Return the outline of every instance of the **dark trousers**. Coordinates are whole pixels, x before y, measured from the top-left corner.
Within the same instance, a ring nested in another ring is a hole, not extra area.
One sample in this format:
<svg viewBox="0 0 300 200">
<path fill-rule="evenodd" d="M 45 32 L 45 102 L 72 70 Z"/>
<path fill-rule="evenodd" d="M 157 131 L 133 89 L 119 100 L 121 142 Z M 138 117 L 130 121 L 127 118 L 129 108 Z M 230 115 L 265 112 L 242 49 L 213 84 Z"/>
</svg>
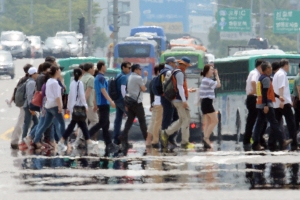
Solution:
<svg viewBox="0 0 300 200">
<path fill-rule="evenodd" d="M 270 123 L 271 133 L 274 134 L 274 138 L 280 142 L 280 145 L 282 145 L 283 139 L 283 135 L 280 129 L 280 125 L 278 121 L 275 116 L 274 108 L 270 107 L 269 106 L 269 111 L 266 115 L 263 111 L 263 109 L 257 109 L 258 112 L 257 119 L 253 134 L 253 139 L 254 141 L 253 146 L 255 146 L 260 143 L 261 134 L 263 130 L 264 126 L 266 120 Z"/>
<path fill-rule="evenodd" d="M 32 115 L 29 109 L 29 107 L 24 107 L 26 108 L 23 108 L 25 113 L 24 120 L 23 128 L 22 139 L 26 137 L 30 126 L 31 121 L 32 119 L 33 123 L 32 130 L 38 123 L 38 119 L 36 115 Z"/>
<path fill-rule="evenodd" d="M 295 122 L 295 118 L 293 113 L 291 104 L 285 104 L 283 108 L 284 109 L 278 108 L 275 109 L 275 113 L 277 121 L 281 121 L 283 116 L 285 117 L 285 119 L 289 133 L 289 138 L 293 140 L 293 141 L 291 144 L 292 147 L 297 147 L 297 134 Z"/>
<path fill-rule="evenodd" d="M 102 128 L 103 134 L 103 138 L 106 145 L 111 144 L 111 140 L 109 132 L 109 127 L 110 123 L 109 118 L 110 109 L 110 105 L 98 105 L 98 110 L 100 115 L 99 118 L 99 122 L 92 127 L 89 131 L 89 133 L 90 137 L 91 137 Z"/>
<path fill-rule="evenodd" d="M 116 107 L 116 112 L 115 116 L 116 115 L 114 123 L 114 129 L 113 133 L 114 141 L 115 144 L 119 144 L 120 142 L 118 138 L 120 134 L 121 131 L 120 131 L 122 123 L 122 121 L 124 113 L 128 114 L 127 113 L 125 109 L 125 107 L 124 100 L 122 99 L 120 100 L 115 101 Z"/>
<path fill-rule="evenodd" d="M 162 125 L 162 130 L 164 130 L 168 128 L 173 122 L 178 120 L 179 119 L 178 114 L 176 109 L 171 102 L 164 97 L 162 95 L 161 100 L 161 104 L 163 108 L 163 112 Z M 175 133 L 169 136 L 169 141 L 174 140 L 174 139 L 177 135 L 177 132 L 175 132 Z"/>
<path fill-rule="evenodd" d="M 249 144 L 252 135 L 252 131 L 255 124 L 258 112 L 256 108 L 256 99 L 257 97 L 253 95 L 248 95 L 246 99 L 246 106 L 248 110 L 248 114 L 246 122 L 245 132 L 243 142 L 243 144 Z"/>
<path fill-rule="evenodd" d="M 141 131 L 145 140 L 146 140 L 147 136 L 147 128 L 146 124 L 144 108 L 142 103 L 140 103 L 133 106 L 129 106 L 128 109 L 128 116 L 127 120 L 125 124 L 125 127 L 121 136 L 121 138 L 125 140 L 126 141 L 128 141 L 128 134 L 131 127 L 136 116 L 138 118 L 140 126 Z"/>
<path fill-rule="evenodd" d="M 299 130 L 300 116 L 300 101 L 298 100 L 297 99 L 296 106 L 294 109 L 295 111 L 295 120 L 296 132 L 300 131 Z"/>
<path fill-rule="evenodd" d="M 72 133 L 76 124 L 78 124 L 79 128 L 81 129 L 83 134 L 85 138 L 85 140 L 87 140 L 91 137 L 89 137 L 89 133 L 87 125 L 85 121 L 79 121 L 71 120 L 71 121 L 66 130 L 63 136 L 63 137 L 66 141 L 68 138 Z"/>
</svg>

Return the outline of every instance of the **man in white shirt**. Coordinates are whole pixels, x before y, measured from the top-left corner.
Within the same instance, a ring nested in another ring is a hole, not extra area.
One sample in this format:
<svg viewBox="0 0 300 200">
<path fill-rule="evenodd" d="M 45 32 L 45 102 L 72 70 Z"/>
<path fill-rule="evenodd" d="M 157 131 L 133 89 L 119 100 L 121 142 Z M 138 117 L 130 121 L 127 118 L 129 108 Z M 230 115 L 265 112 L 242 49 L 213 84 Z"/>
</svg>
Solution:
<svg viewBox="0 0 300 200">
<path fill-rule="evenodd" d="M 287 77 L 287 73 L 289 70 L 289 61 L 283 58 L 280 62 L 280 67 L 281 67 L 275 74 L 273 80 L 274 93 L 280 95 L 280 100 L 279 99 L 276 98 L 276 102 L 274 104 L 276 118 L 279 122 L 282 120 L 282 116 L 284 116 L 286 121 L 287 126 L 289 131 L 289 138 L 293 140 L 293 141 L 291 145 L 291 150 L 298 150 L 297 137 L 294 115 L 292 109 L 292 103 L 290 91 L 289 82 Z M 284 100 L 284 103 L 279 101 Z"/>
<path fill-rule="evenodd" d="M 263 60 L 257 60 L 255 64 L 255 69 L 254 69 L 250 72 L 246 81 L 246 92 L 247 96 L 246 101 L 246 106 L 248 110 L 248 115 L 246 123 L 245 132 L 243 141 L 244 149 L 247 150 L 251 150 L 251 146 L 250 141 L 252 135 L 252 131 L 256 121 L 257 116 L 256 101 L 257 98 L 256 93 L 256 84 L 261 74 L 261 65 L 263 62 Z"/>
</svg>

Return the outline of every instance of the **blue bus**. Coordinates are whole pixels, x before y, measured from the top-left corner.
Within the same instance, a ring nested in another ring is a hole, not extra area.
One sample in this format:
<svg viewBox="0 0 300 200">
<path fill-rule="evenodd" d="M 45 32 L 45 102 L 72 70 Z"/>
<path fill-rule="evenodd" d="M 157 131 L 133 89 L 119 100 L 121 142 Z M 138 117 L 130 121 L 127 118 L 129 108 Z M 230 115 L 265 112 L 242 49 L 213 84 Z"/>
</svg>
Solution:
<svg viewBox="0 0 300 200">
<path fill-rule="evenodd" d="M 162 27 L 156 26 L 137 26 L 139 27 L 132 28 L 130 34 L 130 36 L 146 37 L 150 40 L 154 40 L 156 41 L 158 45 L 159 53 L 163 53 L 166 49 L 166 36 Z"/>
<path fill-rule="evenodd" d="M 152 40 L 148 40 L 145 38 L 129 37 L 131 38 L 128 38 L 124 41 L 117 44 L 114 49 L 114 57 L 116 62 L 114 64 L 114 68 L 116 68 L 120 69 L 121 63 L 125 61 L 136 64 L 140 64 L 142 68 L 142 72 L 147 71 L 148 73 L 148 83 L 151 81 L 155 65 L 159 63 L 159 56 L 158 52 L 157 43 L 156 42 Z"/>
</svg>

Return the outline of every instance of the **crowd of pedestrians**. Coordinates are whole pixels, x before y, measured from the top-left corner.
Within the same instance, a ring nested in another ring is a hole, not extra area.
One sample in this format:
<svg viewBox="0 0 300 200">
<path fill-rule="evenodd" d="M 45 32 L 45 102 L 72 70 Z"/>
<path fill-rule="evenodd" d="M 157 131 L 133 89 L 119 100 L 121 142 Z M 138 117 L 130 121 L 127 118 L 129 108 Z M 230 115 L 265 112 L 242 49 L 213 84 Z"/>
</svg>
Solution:
<svg viewBox="0 0 300 200">
<path fill-rule="evenodd" d="M 178 147 L 185 149 L 194 148 L 194 144 L 190 143 L 190 109 L 188 103 L 189 93 L 197 92 L 197 89 L 188 87 L 185 71 L 190 65 L 190 60 L 187 56 L 177 60 L 173 57 L 166 58 L 166 62 L 155 66 L 153 79 L 147 87 L 147 71 L 142 72 L 142 67 L 138 64 L 132 64 L 124 61 L 121 66 L 121 73 L 111 80 L 107 80 L 105 76 L 107 66 L 103 61 L 99 61 L 96 66 L 96 71 L 93 63 L 84 63 L 73 71 L 74 79 L 70 85 L 70 89 L 67 99 L 65 93 L 66 89 L 61 74 L 62 68 L 58 67 L 53 57 L 47 57 L 44 63 L 40 65 L 38 69 L 28 64 L 23 67 L 25 74 L 19 81 L 9 103 L 14 102 L 20 109 L 18 120 L 12 135 L 11 147 L 15 149 L 43 149 L 52 148 L 62 152 L 66 151 L 70 136 L 75 130 L 77 139 L 72 143 L 73 149 L 82 146 L 87 146 L 88 152 L 92 152 L 98 146 L 96 134 L 101 128 L 105 145 L 105 152 L 109 154 L 121 152 L 125 155 L 132 146 L 128 141 L 129 131 L 135 119 L 139 121 L 140 129 L 147 148 L 160 149 L 172 149 Z M 291 97 L 287 73 L 289 69 L 289 61 L 284 59 L 279 62 L 272 63 L 257 59 L 255 69 L 250 72 L 246 82 L 246 91 L 247 95 L 246 104 L 248 111 L 248 115 L 244 137 L 244 150 L 262 150 L 266 149 L 275 150 L 286 150 L 291 143 L 291 150 L 298 150 L 297 135 L 300 118 L 296 111 L 300 109 L 300 70 L 295 82 Z M 206 64 L 201 74 L 202 78 L 198 94 L 201 101 L 201 109 L 203 116 L 203 144 L 206 149 L 212 148 L 209 137 L 218 123 L 218 118 L 212 103 L 215 98 L 215 89 L 222 86 L 217 71 L 212 65 Z M 147 128 L 143 101 L 143 94 L 147 90 L 150 94 L 152 118 Z M 112 138 L 109 132 L 111 107 L 116 109 Z M 270 128 L 268 144 L 263 136 L 269 123 Z M 181 144 L 177 144 L 176 137 L 180 130 L 182 135 Z M 288 135 L 284 134 L 283 116 L 288 128 Z M 72 118 L 66 128 L 64 114 Z M 125 127 L 121 130 L 123 116 L 127 116 Z"/>
</svg>

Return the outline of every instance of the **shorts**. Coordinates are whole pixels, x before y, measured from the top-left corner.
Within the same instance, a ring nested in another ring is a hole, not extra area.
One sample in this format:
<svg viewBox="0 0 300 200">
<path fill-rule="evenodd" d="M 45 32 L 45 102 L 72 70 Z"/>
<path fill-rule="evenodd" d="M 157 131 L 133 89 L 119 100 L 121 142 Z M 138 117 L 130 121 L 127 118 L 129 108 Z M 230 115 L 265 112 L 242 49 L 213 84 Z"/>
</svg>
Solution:
<svg viewBox="0 0 300 200">
<path fill-rule="evenodd" d="M 216 111 L 215 110 L 213 106 L 213 99 L 208 98 L 204 98 L 203 100 L 202 98 L 201 105 L 201 110 L 203 115 L 206 114 L 212 113 Z"/>
</svg>

